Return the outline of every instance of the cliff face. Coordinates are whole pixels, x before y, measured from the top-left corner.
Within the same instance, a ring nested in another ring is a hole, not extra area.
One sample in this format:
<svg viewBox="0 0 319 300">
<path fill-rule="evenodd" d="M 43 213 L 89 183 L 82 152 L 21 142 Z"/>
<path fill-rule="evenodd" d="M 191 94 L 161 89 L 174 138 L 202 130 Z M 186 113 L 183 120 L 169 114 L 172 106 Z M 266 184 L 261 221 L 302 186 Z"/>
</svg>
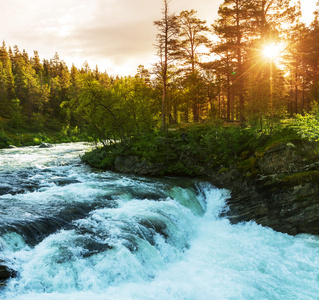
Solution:
<svg viewBox="0 0 319 300">
<path fill-rule="evenodd" d="M 310 182 L 297 185 L 288 185 L 281 182 L 271 182 L 267 180 L 243 180 L 238 177 L 236 178 L 233 173 L 230 177 L 234 180 L 227 183 L 229 174 L 223 177 L 217 176 L 212 176 L 212 182 L 218 187 L 228 187 L 231 191 L 231 197 L 228 201 L 228 205 L 230 209 L 226 214 L 232 223 L 244 222 L 253 220 L 259 224 L 270 227 L 277 231 L 293 235 L 301 233 L 319 234 L 319 184 Z"/>
<path fill-rule="evenodd" d="M 253 220 L 264 226 L 268 226 L 277 231 L 294 235 L 300 233 L 319 234 L 319 175 L 317 162 L 311 162 L 305 158 L 305 153 L 309 153 L 307 146 L 297 147 L 293 145 L 288 145 L 280 144 L 266 151 L 256 162 L 254 169 L 255 173 L 249 175 L 250 169 L 245 173 L 241 172 L 237 169 L 211 174 L 211 181 L 218 187 L 223 187 L 231 190 L 231 197 L 228 201 L 229 211 L 226 216 L 234 223 Z"/>
<path fill-rule="evenodd" d="M 264 226 L 268 226 L 277 231 L 293 235 L 301 233 L 319 234 L 319 164 L 315 157 L 308 158 L 311 151 L 311 146 L 305 144 L 297 146 L 290 144 L 278 144 L 271 147 L 257 157 L 248 159 L 240 164 L 227 169 L 221 167 L 214 170 L 206 170 L 201 166 L 203 172 L 216 187 L 229 189 L 232 193 L 228 203 L 230 209 L 227 216 L 233 224 L 252 220 Z M 165 167 L 160 164 L 154 165 L 145 161 L 141 161 L 136 157 L 117 157 L 115 165 L 115 171 L 120 172 L 156 176 L 165 174 Z"/>
</svg>

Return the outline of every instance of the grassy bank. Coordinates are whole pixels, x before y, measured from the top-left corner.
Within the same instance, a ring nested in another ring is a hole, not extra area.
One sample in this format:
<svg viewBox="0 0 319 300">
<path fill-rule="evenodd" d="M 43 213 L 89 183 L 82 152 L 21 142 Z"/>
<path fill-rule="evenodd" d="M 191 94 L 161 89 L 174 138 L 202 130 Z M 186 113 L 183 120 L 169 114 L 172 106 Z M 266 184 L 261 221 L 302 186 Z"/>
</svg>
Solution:
<svg viewBox="0 0 319 300">
<path fill-rule="evenodd" d="M 54 124 L 54 126 L 50 126 L 42 127 L 38 128 L 34 126 L 26 126 L 17 128 L 8 126 L 4 122 L 0 120 L 0 148 L 6 148 L 11 145 L 18 147 L 25 146 L 29 146 L 38 145 L 42 143 L 61 143 L 70 142 L 85 141 L 89 141 L 90 139 L 87 134 L 83 133 L 77 128 L 70 128 L 66 126 L 59 124 Z"/>
<path fill-rule="evenodd" d="M 94 150 L 84 155 L 83 160 L 92 166 L 103 169 L 116 170 L 115 164 L 117 157 L 136 157 L 141 162 L 161 166 L 161 175 L 196 176 L 201 175 L 210 170 L 218 170 L 222 172 L 235 167 L 247 176 L 259 172 L 258 167 L 258 160 L 262 158 L 265 152 L 280 145 L 295 145 L 295 147 L 306 144 L 311 145 L 302 154 L 308 161 L 315 160 L 319 152 L 319 148 L 316 141 L 310 141 L 302 136 L 295 127 L 289 124 L 289 126 L 283 125 L 279 126 L 270 133 L 261 133 L 251 128 L 243 128 L 236 126 L 194 125 L 184 128 L 176 129 L 164 132 L 157 132 L 144 136 L 136 137 L 125 143 L 119 144 L 114 144 Z"/>
</svg>

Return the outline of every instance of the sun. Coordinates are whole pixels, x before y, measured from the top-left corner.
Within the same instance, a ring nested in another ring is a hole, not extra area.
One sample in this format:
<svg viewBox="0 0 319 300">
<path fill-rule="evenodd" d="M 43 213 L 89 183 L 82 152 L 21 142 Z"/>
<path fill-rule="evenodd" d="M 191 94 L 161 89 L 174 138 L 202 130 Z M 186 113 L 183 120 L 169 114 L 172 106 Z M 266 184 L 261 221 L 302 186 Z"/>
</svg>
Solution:
<svg viewBox="0 0 319 300">
<path fill-rule="evenodd" d="M 271 43 L 266 45 L 265 45 L 262 51 L 263 56 L 267 58 L 272 59 L 276 58 L 280 55 L 281 51 L 281 46 L 279 44 Z"/>
</svg>

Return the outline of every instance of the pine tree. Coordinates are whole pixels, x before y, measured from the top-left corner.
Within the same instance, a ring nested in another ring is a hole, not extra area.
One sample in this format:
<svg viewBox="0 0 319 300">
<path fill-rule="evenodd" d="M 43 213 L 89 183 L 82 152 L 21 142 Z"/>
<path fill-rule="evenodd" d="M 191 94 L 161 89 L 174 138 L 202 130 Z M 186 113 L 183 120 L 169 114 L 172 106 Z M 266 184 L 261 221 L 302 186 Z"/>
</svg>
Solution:
<svg viewBox="0 0 319 300">
<path fill-rule="evenodd" d="M 177 17 L 169 12 L 169 0 L 163 0 L 164 7 L 162 13 L 162 18 L 159 20 L 154 22 L 154 24 L 157 28 L 159 32 L 156 38 L 156 42 L 155 46 L 157 50 L 157 54 L 159 61 L 155 66 L 155 72 L 161 80 L 162 84 L 161 116 L 162 124 L 161 126 L 164 131 L 166 127 L 167 103 L 168 98 L 167 93 L 169 77 L 169 69 L 175 59 L 176 45 L 176 39 L 178 31 L 177 21 Z"/>
<path fill-rule="evenodd" d="M 209 31 L 208 27 L 205 25 L 206 21 L 203 21 L 197 18 L 195 9 L 190 11 L 182 11 L 178 18 L 179 31 L 178 48 L 178 57 L 185 69 L 184 68 L 185 76 L 185 82 L 188 86 L 190 93 L 190 98 L 192 105 L 193 119 L 196 124 L 199 120 L 200 115 L 201 95 L 200 87 L 202 82 L 199 70 L 200 59 L 204 54 L 201 49 L 208 45 L 209 41 L 207 35 Z"/>
<path fill-rule="evenodd" d="M 245 119 L 244 110 L 245 106 L 244 93 L 244 56 L 249 38 L 250 25 L 249 8 L 251 4 L 251 0 L 225 0 L 223 4 L 220 7 L 218 12 L 219 17 L 213 25 L 215 34 L 221 39 L 215 51 L 221 53 L 225 53 L 224 57 L 231 57 L 230 60 L 235 62 L 233 72 L 234 76 L 233 88 L 235 88 L 235 94 L 238 95 L 238 110 L 239 118 L 242 123 Z"/>
</svg>

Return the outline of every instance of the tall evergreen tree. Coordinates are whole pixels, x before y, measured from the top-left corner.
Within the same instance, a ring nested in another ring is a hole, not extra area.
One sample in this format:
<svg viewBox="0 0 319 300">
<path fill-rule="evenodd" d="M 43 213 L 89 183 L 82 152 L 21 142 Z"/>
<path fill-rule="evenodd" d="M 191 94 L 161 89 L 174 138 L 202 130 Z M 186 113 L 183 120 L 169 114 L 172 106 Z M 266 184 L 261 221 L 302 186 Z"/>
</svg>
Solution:
<svg viewBox="0 0 319 300">
<path fill-rule="evenodd" d="M 190 11 L 182 11 L 180 14 L 178 19 L 179 23 L 179 27 L 178 58 L 182 61 L 182 65 L 186 67 L 185 72 L 186 76 L 185 81 L 188 86 L 191 93 L 191 98 L 193 115 L 193 119 L 196 124 L 199 120 L 199 116 L 201 100 L 199 85 L 200 87 L 201 77 L 198 69 L 201 58 L 204 54 L 202 49 L 208 46 L 209 41 L 207 35 L 209 31 L 208 27 L 205 25 L 206 21 L 203 21 L 197 18 L 195 9 Z"/>
<path fill-rule="evenodd" d="M 250 19 L 248 9 L 251 4 L 251 0 L 224 0 L 219 9 L 218 13 L 219 17 L 213 25 L 214 31 L 220 39 L 215 51 L 219 52 L 223 52 L 227 54 L 227 57 L 231 56 L 230 60 L 235 62 L 233 73 L 234 75 L 234 82 L 236 91 L 236 95 L 238 95 L 238 109 L 240 122 L 243 122 L 245 117 L 244 112 L 245 101 L 244 100 L 244 77 L 243 79 L 244 71 L 244 56 L 246 49 L 247 42 L 249 39 Z"/>
<path fill-rule="evenodd" d="M 162 116 L 161 118 L 162 122 L 161 126 L 163 130 L 166 128 L 167 102 L 167 92 L 169 77 L 169 68 L 172 64 L 175 59 L 176 45 L 176 39 L 178 31 L 177 21 L 177 17 L 169 12 L 169 0 L 163 0 L 164 7 L 162 11 L 162 18 L 159 20 L 154 22 L 154 24 L 157 28 L 159 32 L 156 38 L 156 42 L 155 46 L 157 50 L 157 54 L 159 61 L 155 66 L 156 72 L 162 83 L 162 89 L 161 112 Z"/>
</svg>

